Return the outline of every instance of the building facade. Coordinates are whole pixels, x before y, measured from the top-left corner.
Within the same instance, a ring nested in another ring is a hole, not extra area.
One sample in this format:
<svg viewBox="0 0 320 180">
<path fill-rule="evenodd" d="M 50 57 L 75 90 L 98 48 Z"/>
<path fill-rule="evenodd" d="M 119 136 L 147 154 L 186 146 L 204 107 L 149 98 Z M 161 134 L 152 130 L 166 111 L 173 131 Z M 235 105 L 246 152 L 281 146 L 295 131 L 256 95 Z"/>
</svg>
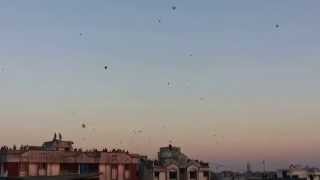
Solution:
<svg viewBox="0 0 320 180">
<path fill-rule="evenodd" d="M 80 174 L 78 175 L 97 173 L 100 180 L 136 180 L 140 179 L 139 173 L 140 155 L 131 154 L 122 150 L 115 150 L 109 151 L 105 149 L 101 151 L 96 150 L 86 151 L 85 152 L 80 149 L 73 149 L 73 141 L 66 141 L 62 140 L 62 136 L 60 134 L 58 139 L 55 133 L 53 140 L 46 142 L 41 146 L 21 146 L 18 150 L 16 147 L 10 148 L 3 146 L 0 150 L 0 176 L 5 177 L 21 177 L 44 176 L 57 176 L 73 174 Z"/>
<path fill-rule="evenodd" d="M 182 153 L 180 148 L 171 146 L 159 148 L 158 159 L 154 161 L 145 156 L 141 156 L 137 154 L 132 154 L 127 151 L 121 150 L 113 150 L 109 151 L 106 149 L 99 151 L 96 149 L 88 151 L 84 151 L 73 147 L 73 142 L 63 140 L 61 134 L 57 137 L 56 133 L 52 140 L 44 143 L 40 146 L 22 146 L 19 148 L 15 147 L 9 148 L 6 146 L 1 147 L 0 152 L 0 177 L 8 177 L 12 178 L 19 177 L 26 179 L 42 177 L 58 179 L 62 177 L 76 176 L 80 177 L 96 175 L 96 179 L 103 180 L 210 180 L 209 164 L 196 160 L 192 160 Z"/>
<path fill-rule="evenodd" d="M 180 148 L 169 145 L 168 147 L 164 147 L 160 148 L 158 155 L 158 160 L 152 161 L 147 161 L 143 162 L 145 165 L 144 174 L 144 180 L 209 180 L 210 178 L 209 168 L 209 164 L 195 160 L 192 160 L 182 153 Z"/>
</svg>

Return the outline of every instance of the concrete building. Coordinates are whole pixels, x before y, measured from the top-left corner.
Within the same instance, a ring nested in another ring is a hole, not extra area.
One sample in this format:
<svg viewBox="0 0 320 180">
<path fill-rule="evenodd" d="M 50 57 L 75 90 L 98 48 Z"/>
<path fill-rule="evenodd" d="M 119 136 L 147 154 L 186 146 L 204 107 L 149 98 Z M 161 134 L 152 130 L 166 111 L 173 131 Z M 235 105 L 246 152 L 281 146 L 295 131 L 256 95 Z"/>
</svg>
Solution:
<svg viewBox="0 0 320 180">
<path fill-rule="evenodd" d="M 0 150 L 0 176 L 5 177 L 27 177 L 50 176 L 57 176 L 73 174 L 77 174 L 81 175 L 86 174 L 96 173 L 100 176 L 99 180 L 136 180 L 140 179 L 139 173 L 140 155 L 131 154 L 122 150 L 115 150 L 109 151 L 105 149 L 101 151 L 96 150 L 86 151 L 85 152 L 80 149 L 74 149 L 72 141 L 63 141 L 60 133 L 58 139 L 55 133 L 53 140 L 46 142 L 41 146 L 21 146 L 18 150 L 16 147 L 10 148 L 3 146 Z"/>
<path fill-rule="evenodd" d="M 209 165 L 210 164 L 195 160 L 189 159 L 186 155 L 182 153 L 180 148 L 169 145 L 168 147 L 164 147 L 160 148 L 160 152 L 158 154 L 158 160 L 152 161 L 144 161 L 145 168 L 143 174 L 144 180 L 210 180 Z"/>
</svg>

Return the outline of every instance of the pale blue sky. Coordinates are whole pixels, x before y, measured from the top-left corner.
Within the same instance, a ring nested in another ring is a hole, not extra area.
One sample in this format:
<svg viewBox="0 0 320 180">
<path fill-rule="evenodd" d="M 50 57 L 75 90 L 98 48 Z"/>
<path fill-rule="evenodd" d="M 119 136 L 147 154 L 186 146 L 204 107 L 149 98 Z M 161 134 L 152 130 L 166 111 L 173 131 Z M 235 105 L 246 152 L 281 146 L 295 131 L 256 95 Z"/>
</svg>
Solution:
<svg viewBox="0 0 320 180">
<path fill-rule="evenodd" d="M 194 157 L 231 162 L 235 164 L 262 158 L 278 161 L 273 166 L 279 166 L 292 161 L 310 160 L 320 149 L 318 134 L 320 98 L 320 60 L 320 26 L 318 22 L 320 1 L 316 0 L 138 0 L 98 0 L 94 1 L 76 0 L 31 0 L 25 1 L 5 0 L 0 2 L 0 66 L 3 70 L 0 74 L 0 142 L 8 144 L 32 143 L 37 144 L 50 137 L 53 132 L 60 131 L 81 146 L 90 147 L 102 144 L 113 146 L 121 146 L 153 156 L 159 146 L 165 145 L 172 139 Z M 211 136 L 214 130 L 224 137 L 223 144 L 216 144 L 216 140 Z M 143 129 L 145 134 L 138 137 L 131 137 L 131 129 Z M 290 154 L 279 160 L 278 153 L 293 150 Z M 88 123 L 88 131 L 80 128 L 81 122 Z M 276 144 L 266 152 L 263 145 Z M 232 152 L 234 145 L 238 145 L 238 153 Z M 176 11 L 171 10 L 171 6 L 177 6 Z M 109 65 L 109 71 L 104 70 L 105 65 Z M 168 81 L 172 83 L 171 87 L 166 86 Z M 154 143 L 142 143 L 148 140 Z"/>
</svg>

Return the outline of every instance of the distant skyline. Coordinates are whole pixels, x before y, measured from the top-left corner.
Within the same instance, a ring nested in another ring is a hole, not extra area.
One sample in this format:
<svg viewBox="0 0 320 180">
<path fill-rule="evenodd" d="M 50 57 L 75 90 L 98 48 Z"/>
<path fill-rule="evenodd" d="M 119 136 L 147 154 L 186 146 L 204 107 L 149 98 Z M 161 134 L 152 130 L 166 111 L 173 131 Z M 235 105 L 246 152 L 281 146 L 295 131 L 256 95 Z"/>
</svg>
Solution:
<svg viewBox="0 0 320 180">
<path fill-rule="evenodd" d="M 261 160 L 266 160 L 268 168 L 286 167 L 291 163 L 299 163 L 320 166 L 318 154 L 320 150 L 319 121 L 320 113 L 320 48 L 320 26 L 318 22 L 320 1 L 314 0 L 270 0 L 266 1 L 248 0 L 237 1 L 225 0 L 182 0 L 137 0 L 133 1 L 105 0 L 87 1 L 83 0 L 53 1 L 33 0 L 25 1 L 9 0 L 0 2 L 0 144 L 39 144 L 51 138 L 54 132 L 61 132 L 65 139 L 73 140 L 78 147 L 89 148 L 95 147 L 124 148 L 132 152 L 144 153 L 154 158 L 159 147 L 171 143 L 181 147 L 184 152 L 195 158 L 222 163 L 233 169 L 244 170 L 247 161 L 252 162 L 252 168 L 258 167 Z"/>
</svg>

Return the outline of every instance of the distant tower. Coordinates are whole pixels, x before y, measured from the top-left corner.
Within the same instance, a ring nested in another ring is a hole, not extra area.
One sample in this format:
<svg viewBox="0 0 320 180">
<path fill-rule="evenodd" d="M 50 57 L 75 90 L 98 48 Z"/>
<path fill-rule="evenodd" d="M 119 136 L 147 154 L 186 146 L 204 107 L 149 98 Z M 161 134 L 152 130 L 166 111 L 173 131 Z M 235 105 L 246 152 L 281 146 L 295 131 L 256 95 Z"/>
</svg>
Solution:
<svg viewBox="0 0 320 180">
<path fill-rule="evenodd" d="M 251 165 L 250 162 L 247 162 L 246 166 L 247 172 L 248 173 L 252 173 Z"/>
</svg>

